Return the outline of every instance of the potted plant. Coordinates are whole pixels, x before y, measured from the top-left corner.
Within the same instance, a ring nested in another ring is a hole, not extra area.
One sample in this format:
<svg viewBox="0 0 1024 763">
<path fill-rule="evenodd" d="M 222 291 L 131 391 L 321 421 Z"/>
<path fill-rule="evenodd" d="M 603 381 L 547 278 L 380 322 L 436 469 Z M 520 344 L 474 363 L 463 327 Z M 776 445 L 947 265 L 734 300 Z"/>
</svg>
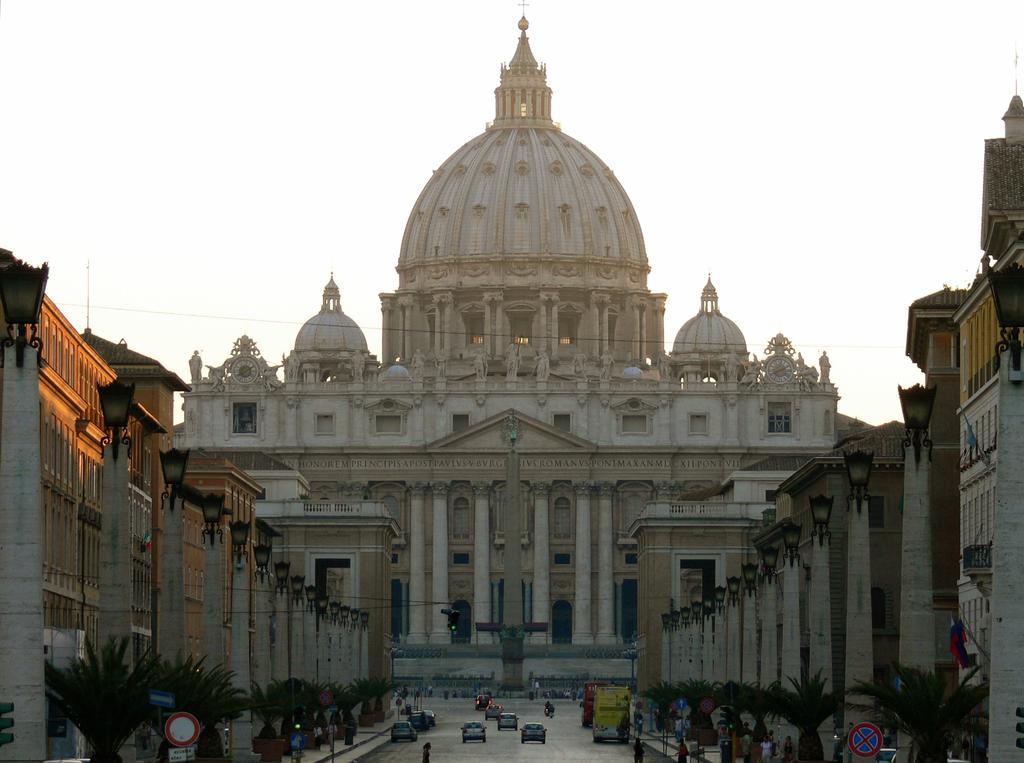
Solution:
<svg viewBox="0 0 1024 763">
<path fill-rule="evenodd" d="M 692 738 L 696 739 L 701 746 L 717 746 L 718 736 L 712 721 L 711 715 L 702 711 L 700 707 L 702 700 L 706 698 L 715 698 L 718 694 L 717 685 L 709 681 L 696 679 L 691 679 L 675 686 L 679 696 L 685 698 L 690 709 L 691 732 Z"/>
<path fill-rule="evenodd" d="M 353 693 L 360 700 L 360 710 L 358 718 L 358 725 L 361 727 L 368 727 L 374 725 L 376 716 L 373 711 L 373 701 L 375 697 L 376 686 L 374 680 L 367 678 L 362 678 L 353 681 L 351 685 Z"/>
<path fill-rule="evenodd" d="M 289 714 L 288 687 L 285 682 L 276 681 L 270 683 L 265 690 L 254 683 L 251 688 L 252 711 L 260 727 L 253 741 L 253 751 L 260 754 L 263 763 L 273 763 L 281 760 L 288 745 L 288 741 L 280 736 L 276 725 Z"/>
<path fill-rule="evenodd" d="M 825 682 L 820 671 L 812 678 L 802 678 L 798 681 L 791 677 L 792 690 L 777 686 L 769 694 L 769 704 L 774 715 L 784 719 L 797 729 L 799 734 L 798 743 L 798 760 L 803 761 L 825 761 L 819 730 L 820 726 L 834 715 L 840 704 L 839 698 L 833 693 L 826 691 Z"/>
</svg>

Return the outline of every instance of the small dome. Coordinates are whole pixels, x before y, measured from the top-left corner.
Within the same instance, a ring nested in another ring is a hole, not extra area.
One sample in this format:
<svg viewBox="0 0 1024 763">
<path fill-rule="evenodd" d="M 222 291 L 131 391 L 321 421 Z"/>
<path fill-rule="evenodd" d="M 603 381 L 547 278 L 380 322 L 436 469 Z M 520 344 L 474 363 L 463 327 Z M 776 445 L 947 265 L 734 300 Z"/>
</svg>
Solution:
<svg viewBox="0 0 1024 763">
<path fill-rule="evenodd" d="M 332 276 L 324 290 L 322 307 L 319 313 L 308 320 L 298 332 L 295 342 L 295 351 L 309 351 L 328 352 L 361 350 L 366 353 L 367 347 L 365 336 L 355 321 L 342 312 L 340 306 L 340 291 Z"/>
<path fill-rule="evenodd" d="M 409 371 L 402 365 L 395 364 L 387 368 L 382 377 L 386 381 L 407 381 L 411 379 Z"/>
<path fill-rule="evenodd" d="M 702 293 L 701 308 L 698 314 L 684 323 L 676 335 L 673 347 L 673 353 L 680 354 L 692 353 L 713 354 L 729 353 L 746 355 L 747 349 L 744 336 L 738 326 L 719 311 L 717 292 L 709 277 L 708 281 Z"/>
<path fill-rule="evenodd" d="M 634 380 L 643 378 L 643 370 L 636 366 L 629 366 L 624 369 L 622 373 L 622 378 Z"/>
</svg>

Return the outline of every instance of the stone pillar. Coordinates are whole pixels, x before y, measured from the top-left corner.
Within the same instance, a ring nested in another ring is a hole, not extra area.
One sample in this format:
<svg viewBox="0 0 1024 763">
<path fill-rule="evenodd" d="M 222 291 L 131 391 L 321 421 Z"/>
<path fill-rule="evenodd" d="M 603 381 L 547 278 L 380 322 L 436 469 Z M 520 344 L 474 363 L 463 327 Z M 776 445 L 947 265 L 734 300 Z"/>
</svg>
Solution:
<svg viewBox="0 0 1024 763">
<path fill-rule="evenodd" d="M 306 679 L 312 679 L 305 671 L 305 652 L 304 648 L 305 636 L 303 625 L 304 617 L 304 601 L 295 602 L 293 599 L 289 613 L 290 624 L 289 629 L 290 669 L 291 677 Z"/>
<path fill-rule="evenodd" d="M 160 536 L 160 613 L 158 623 L 159 630 L 157 644 L 160 654 L 167 659 L 172 659 L 177 655 L 187 655 L 185 613 L 183 539 L 183 522 L 185 510 L 181 499 L 172 495 L 164 503 L 163 527 Z"/>
<path fill-rule="evenodd" d="M 809 618 L 809 674 L 812 678 L 820 672 L 827 690 L 831 690 L 833 683 L 831 626 L 832 622 L 830 587 L 830 542 L 827 537 L 822 541 L 812 541 L 813 551 L 808 610 Z"/>
<path fill-rule="evenodd" d="M 534 538 L 533 561 L 532 620 L 536 622 L 550 622 L 550 566 L 549 493 L 550 485 L 546 483 L 535 483 L 533 487 L 534 491 Z M 544 643 L 546 634 L 538 633 L 533 640 Z"/>
<path fill-rule="evenodd" d="M 313 616 L 317 660 L 316 664 L 315 679 L 318 683 L 326 683 L 329 679 L 329 652 L 330 640 L 329 611 L 321 617 L 319 614 Z"/>
<path fill-rule="evenodd" d="M 288 679 L 289 645 L 288 637 L 289 623 L 289 616 L 287 608 L 287 598 L 288 594 L 272 594 L 271 604 L 275 608 L 272 616 L 273 630 L 272 661 L 271 676 L 274 681 L 282 681 Z"/>
<path fill-rule="evenodd" d="M 868 522 L 868 501 L 865 497 L 860 507 L 855 500 L 848 511 L 849 523 L 847 547 L 847 573 L 845 687 L 847 691 L 857 682 L 871 682 L 873 678 L 873 650 L 870 593 L 871 582 L 870 571 L 870 536 Z M 847 708 L 845 715 L 847 725 L 864 720 L 864 713 Z"/>
<path fill-rule="evenodd" d="M 410 602 L 409 613 L 410 626 L 407 639 L 410 644 L 421 644 L 427 642 L 426 621 L 426 613 L 428 608 L 426 588 L 425 538 L 424 519 L 424 484 L 416 483 L 410 491 L 410 523 L 409 554 L 410 562 L 409 595 Z"/>
<path fill-rule="evenodd" d="M 932 538 L 930 492 L 930 452 L 921 452 L 919 462 L 914 455 L 914 449 L 912 444 L 905 449 L 901 569 L 900 585 L 901 589 L 899 631 L 899 660 L 901 664 L 934 672 L 936 655 L 935 647 L 936 637 L 934 602 L 932 579 Z"/>
<path fill-rule="evenodd" d="M 231 617 L 231 669 L 234 673 L 233 685 L 247 693 L 250 691 L 250 643 L 249 590 L 252 579 L 245 559 L 235 564 L 232 580 Z M 253 737 L 251 712 L 243 712 L 240 717 L 231 722 L 231 751 L 233 760 L 249 762 L 259 760 L 259 756 L 252 754 L 252 741 Z"/>
<path fill-rule="evenodd" d="M 764 577 L 761 587 L 762 598 L 760 682 L 764 687 L 779 679 L 778 668 L 777 604 L 777 585 L 773 577 Z"/>
<path fill-rule="evenodd" d="M 714 648 L 713 615 L 709 615 L 705 613 L 702 618 L 701 631 L 702 636 L 701 645 L 701 678 L 708 681 L 715 681 L 714 658 Z"/>
<path fill-rule="evenodd" d="M 225 540 L 230 541 L 225 532 L 225 538 L 207 536 L 205 540 L 203 606 L 203 621 L 202 652 L 207 656 L 206 665 L 213 666 L 223 664 L 226 657 L 224 623 L 225 607 L 224 596 Z"/>
<path fill-rule="evenodd" d="M 1020 688 L 1024 683 L 1024 661 L 1021 657 L 1020 645 L 1024 642 L 1024 578 L 1021 574 L 1021 541 L 1024 537 L 1024 514 L 1019 506 L 1024 491 L 1024 471 L 1018 467 L 1024 460 L 1024 388 L 1009 379 L 1012 358 L 1007 350 L 1000 355 L 998 399 L 998 467 L 995 479 L 994 535 L 992 553 L 993 587 L 991 599 L 991 627 L 990 648 L 991 660 L 989 706 L 989 761 L 1013 761 L 1019 754 L 1015 746 L 1016 728 L 1015 707 L 1022 705 Z"/>
<path fill-rule="evenodd" d="M 613 498 L 615 487 L 613 483 L 602 483 L 600 487 L 598 527 L 598 612 L 597 643 L 608 644 L 615 643 L 614 606 L 614 576 L 613 571 L 614 549 L 613 520 Z"/>
<path fill-rule="evenodd" d="M 490 556 L 491 540 L 489 520 L 489 508 L 490 485 L 486 483 L 473 483 L 474 499 L 474 548 L 473 617 L 474 623 L 492 622 L 490 588 Z M 490 641 L 490 633 L 484 635 L 486 643 Z"/>
<path fill-rule="evenodd" d="M 757 630 L 756 601 L 756 589 L 754 590 L 747 590 L 743 593 L 742 612 L 742 652 L 741 679 L 743 683 L 758 683 Z"/>
<path fill-rule="evenodd" d="M 104 447 L 102 508 L 103 516 L 100 549 L 100 597 L 98 642 L 101 646 L 110 638 L 130 638 L 132 634 L 132 550 L 134 543 L 131 531 L 131 506 L 128 467 L 130 446 L 121 442 L 117 459 L 113 458 L 113 444 Z"/>
<path fill-rule="evenodd" d="M 672 632 L 668 629 L 662 626 L 661 633 L 661 664 L 659 674 L 663 680 L 670 682 L 679 680 L 677 675 L 673 672 L 672 636 Z"/>
<path fill-rule="evenodd" d="M 487 355 L 493 356 L 494 352 L 494 330 L 493 315 L 496 296 L 492 293 L 485 293 L 483 298 L 484 306 L 484 343 L 482 349 Z"/>
<path fill-rule="evenodd" d="M 538 335 L 536 345 L 538 352 L 548 347 L 550 339 L 548 331 L 548 315 L 550 303 L 550 295 L 542 292 L 539 296 L 539 320 Z"/>
<path fill-rule="evenodd" d="M 255 609 L 253 613 L 254 629 L 253 663 L 252 668 L 254 682 L 263 689 L 269 684 L 271 677 L 270 619 L 274 601 L 273 582 L 259 581 L 254 578 L 254 585 L 253 598 Z M 274 578 L 271 570 L 270 577 Z"/>
<path fill-rule="evenodd" d="M 401 351 L 401 360 L 407 363 L 412 359 L 412 333 L 410 329 L 412 304 L 412 296 L 406 295 L 399 298 L 399 302 L 401 313 L 401 335 L 400 339 Z"/>
<path fill-rule="evenodd" d="M 447 629 L 447 620 L 440 615 L 438 602 L 448 603 L 449 599 L 448 582 L 448 483 L 436 482 L 431 485 L 433 498 L 432 569 L 432 601 L 435 603 L 431 605 L 432 625 L 430 635 L 430 643 L 451 643 L 451 635 Z"/>
<path fill-rule="evenodd" d="M 380 296 L 381 301 L 382 323 L 382 350 L 381 359 L 382 365 L 386 368 L 392 364 L 395 354 L 393 348 L 394 344 L 393 313 L 393 300 L 391 295 L 381 295 Z"/>
<path fill-rule="evenodd" d="M 576 493 L 575 549 L 574 557 L 575 565 L 575 592 L 573 638 L 573 643 L 585 645 L 593 643 L 591 604 L 592 600 L 591 589 L 591 556 L 590 485 L 578 483 L 574 485 Z"/>
<path fill-rule="evenodd" d="M 742 679 L 741 657 L 742 653 L 741 644 L 740 601 L 732 599 L 730 593 L 730 600 L 727 605 L 726 618 L 726 634 L 727 632 L 725 671 L 724 680 L 731 680 L 739 683 Z"/>
<path fill-rule="evenodd" d="M 799 683 L 801 676 L 800 645 L 801 641 L 800 616 L 800 578 L 805 572 L 798 556 L 795 560 L 783 560 L 782 582 L 783 604 L 782 616 L 783 620 L 783 630 L 781 678 L 784 687 L 791 688 L 790 677 Z"/>
<path fill-rule="evenodd" d="M 41 479 L 39 373 L 36 348 L 25 346 L 23 367 L 16 367 L 15 347 L 1 347 L 4 360 L 0 457 L 0 579 L 3 583 L 0 623 L 0 698 L 15 705 L 14 742 L 1 748 L 5 761 L 36 763 L 47 758 L 43 635 L 43 513 Z"/>
<path fill-rule="evenodd" d="M 552 358 L 558 358 L 560 347 L 559 305 L 559 298 L 557 294 L 553 294 L 551 298 L 551 338 L 550 345 Z"/>
<path fill-rule="evenodd" d="M 633 335 L 631 355 L 631 360 L 638 364 L 642 363 L 642 332 L 641 321 L 642 309 L 641 304 L 637 301 L 633 301 L 631 305 L 633 313 Z"/>
</svg>

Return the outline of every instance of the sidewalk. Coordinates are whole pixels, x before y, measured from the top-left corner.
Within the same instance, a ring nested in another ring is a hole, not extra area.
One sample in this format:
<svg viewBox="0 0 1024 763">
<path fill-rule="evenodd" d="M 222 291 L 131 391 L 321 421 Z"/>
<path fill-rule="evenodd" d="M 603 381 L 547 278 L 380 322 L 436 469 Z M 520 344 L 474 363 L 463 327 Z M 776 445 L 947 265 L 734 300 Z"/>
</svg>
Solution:
<svg viewBox="0 0 1024 763">
<path fill-rule="evenodd" d="M 646 731 L 642 734 L 641 739 L 648 751 L 657 755 L 654 760 L 670 760 L 675 761 L 678 751 L 678 746 L 673 734 L 663 738 L 661 734 Z M 721 751 L 716 747 L 705 747 L 701 755 L 691 752 L 688 758 L 690 763 L 721 763 Z M 663 750 L 667 750 L 667 754 L 663 754 Z"/>
<path fill-rule="evenodd" d="M 331 755 L 329 745 L 323 745 L 317 750 L 305 750 L 302 759 L 303 763 L 338 763 L 355 761 L 390 740 L 389 734 L 394 718 L 389 715 L 385 720 L 370 727 L 358 728 L 353 745 L 345 746 L 343 740 L 335 740 L 335 754 Z"/>
</svg>

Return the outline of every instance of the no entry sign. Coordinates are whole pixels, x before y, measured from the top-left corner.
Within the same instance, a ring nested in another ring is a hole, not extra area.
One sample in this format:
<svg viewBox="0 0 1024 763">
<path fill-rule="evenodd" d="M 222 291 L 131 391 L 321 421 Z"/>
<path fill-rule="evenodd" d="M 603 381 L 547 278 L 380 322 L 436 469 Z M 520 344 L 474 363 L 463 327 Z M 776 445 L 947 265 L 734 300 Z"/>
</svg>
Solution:
<svg viewBox="0 0 1024 763">
<path fill-rule="evenodd" d="M 882 747 L 883 741 L 882 733 L 878 726 L 868 722 L 863 722 L 854 726 L 849 733 L 848 742 L 849 749 L 855 754 L 862 757 L 875 757 Z"/>
<path fill-rule="evenodd" d="M 198 719 L 192 714 L 185 712 L 178 712 L 169 716 L 165 723 L 165 737 L 169 744 L 178 747 L 184 747 L 192 745 L 199 737 L 201 729 Z"/>
</svg>

